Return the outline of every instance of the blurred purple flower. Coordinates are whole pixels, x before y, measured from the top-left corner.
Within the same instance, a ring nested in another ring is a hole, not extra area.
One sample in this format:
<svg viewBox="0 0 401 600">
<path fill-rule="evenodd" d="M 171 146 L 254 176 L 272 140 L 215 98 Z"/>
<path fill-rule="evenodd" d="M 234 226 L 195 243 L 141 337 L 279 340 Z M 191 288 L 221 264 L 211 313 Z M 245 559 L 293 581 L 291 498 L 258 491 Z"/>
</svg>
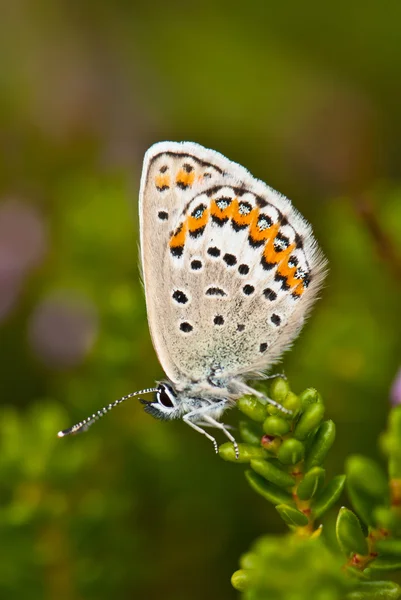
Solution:
<svg viewBox="0 0 401 600">
<path fill-rule="evenodd" d="M 401 404 L 401 368 L 400 368 L 395 378 L 391 387 L 390 394 L 390 400 L 392 405 L 395 406 Z"/>
<path fill-rule="evenodd" d="M 3 202 L 0 206 L 0 319 L 4 318 L 16 303 L 25 277 L 28 270 L 40 264 L 47 248 L 47 234 L 44 221 L 40 214 L 30 205 L 19 200 L 10 199 Z"/>
<path fill-rule="evenodd" d="M 46 297 L 36 308 L 29 323 L 28 336 L 31 347 L 40 360 L 48 366 L 56 368 L 66 368 L 75 366 L 81 363 L 92 347 L 97 335 L 98 325 L 97 313 L 94 306 L 87 298 L 68 292 L 59 292 Z"/>
</svg>

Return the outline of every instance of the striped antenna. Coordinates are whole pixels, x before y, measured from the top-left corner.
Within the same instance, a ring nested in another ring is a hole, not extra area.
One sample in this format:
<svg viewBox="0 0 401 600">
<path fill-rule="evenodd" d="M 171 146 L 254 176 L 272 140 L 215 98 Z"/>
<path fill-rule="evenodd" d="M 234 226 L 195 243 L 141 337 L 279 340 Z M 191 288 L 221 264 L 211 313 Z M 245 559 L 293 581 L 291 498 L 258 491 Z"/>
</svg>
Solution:
<svg viewBox="0 0 401 600">
<path fill-rule="evenodd" d="M 149 388 L 136 392 L 131 393 L 113 402 L 99 410 L 91 416 L 78 423 L 67 429 L 58 432 L 58 437 L 64 437 L 68 435 L 81 433 L 87 431 L 90 426 L 97 421 L 115 407 L 130 398 L 143 394 L 152 393 L 157 392 L 157 388 Z"/>
</svg>

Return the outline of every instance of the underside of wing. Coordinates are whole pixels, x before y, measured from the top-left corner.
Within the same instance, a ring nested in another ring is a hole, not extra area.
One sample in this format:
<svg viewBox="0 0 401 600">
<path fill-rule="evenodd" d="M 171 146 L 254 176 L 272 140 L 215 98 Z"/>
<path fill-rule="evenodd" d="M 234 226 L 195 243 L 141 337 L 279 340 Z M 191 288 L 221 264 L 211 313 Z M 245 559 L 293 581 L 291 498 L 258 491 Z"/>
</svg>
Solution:
<svg viewBox="0 0 401 600">
<path fill-rule="evenodd" d="M 322 282 L 325 263 L 314 239 L 310 227 L 287 199 L 250 175 L 248 171 L 219 154 L 190 143 L 176 144 L 164 143 L 152 148 L 144 172 L 141 189 L 141 245 L 149 323 L 155 347 L 165 372 L 172 381 L 191 384 L 202 381 L 219 382 L 266 369 L 276 361 L 297 335 Z"/>
</svg>

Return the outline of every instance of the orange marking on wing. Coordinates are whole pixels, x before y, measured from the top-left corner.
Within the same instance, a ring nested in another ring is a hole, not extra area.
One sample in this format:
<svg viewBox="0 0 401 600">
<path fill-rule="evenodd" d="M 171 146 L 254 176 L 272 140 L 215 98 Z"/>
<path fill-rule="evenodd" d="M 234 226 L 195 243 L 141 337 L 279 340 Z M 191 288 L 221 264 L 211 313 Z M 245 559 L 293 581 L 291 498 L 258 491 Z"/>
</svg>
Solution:
<svg viewBox="0 0 401 600">
<path fill-rule="evenodd" d="M 278 223 L 274 224 L 267 228 L 261 230 L 258 225 L 258 220 L 259 213 L 258 209 L 254 209 L 251 214 L 252 214 L 256 211 L 255 215 L 254 220 L 251 225 L 249 233 L 253 240 L 257 241 L 269 241 L 273 240 L 273 243 L 277 232 L 278 232 L 280 226 Z"/>
<path fill-rule="evenodd" d="M 209 218 L 209 210 L 205 209 L 201 217 L 200 218 L 196 218 L 190 215 L 188 216 L 187 221 L 188 231 L 192 232 L 196 231 L 206 226 L 208 222 Z"/>
<path fill-rule="evenodd" d="M 215 200 L 212 200 L 211 204 L 210 205 L 210 215 L 215 217 L 219 219 L 224 219 L 229 218 L 232 216 L 233 208 L 234 201 L 231 202 L 228 207 L 224 209 L 220 209 L 217 205 Z"/>
<path fill-rule="evenodd" d="M 274 248 L 274 242 L 276 235 L 278 232 L 280 227 L 279 223 L 274 223 L 270 228 L 266 229 L 263 233 L 268 233 L 269 238 L 265 246 L 263 254 L 266 262 L 273 264 L 277 264 L 280 260 L 280 255 L 283 253 L 277 253 Z"/>
<path fill-rule="evenodd" d="M 297 268 L 296 266 L 292 267 L 289 266 L 288 263 L 291 253 L 295 247 L 295 244 L 291 244 L 288 248 L 277 254 L 277 256 L 282 256 L 279 266 L 277 271 L 280 276 L 286 277 L 287 284 L 292 288 L 296 288 L 292 292 L 299 296 L 304 292 L 304 285 L 302 279 L 296 278 L 295 275 Z"/>
<path fill-rule="evenodd" d="M 189 173 L 181 169 L 177 174 L 176 179 L 176 184 L 182 184 L 183 186 L 187 186 L 191 187 L 193 185 L 195 178 L 195 172 L 193 171 Z"/>
<path fill-rule="evenodd" d="M 161 175 L 157 175 L 155 178 L 155 184 L 157 188 L 162 189 L 166 189 L 170 187 L 170 176 L 167 174 L 163 174 Z"/>
<path fill-rule="evenodd" d="M 187 229 L 187 223 L 185 222 L 178 227 L 176 231 L 171 237 L 169 245 L 171 249 L 172 248 L 184 246 L 186 237 Z"/>
<path fill-rule="evenodd" d="M 304 293 L 305 289 L 302 281 L 300 281 L 293 291 L 292 293 L 298 296 L 300 296 Z"/>
<path fill-rule="evenodd" d="M 253 221 L 257 219 L 258 213 L 259 212 L 257 208 L 255 208 L 248 213 L 249 214 L 244 214 L 240 213 L 239 208 L 239 202 L 236 197 L 231 204 L 232 208 L 232 219 L 236 225 L 240 226 L 249 226 Z"/>
</svg>

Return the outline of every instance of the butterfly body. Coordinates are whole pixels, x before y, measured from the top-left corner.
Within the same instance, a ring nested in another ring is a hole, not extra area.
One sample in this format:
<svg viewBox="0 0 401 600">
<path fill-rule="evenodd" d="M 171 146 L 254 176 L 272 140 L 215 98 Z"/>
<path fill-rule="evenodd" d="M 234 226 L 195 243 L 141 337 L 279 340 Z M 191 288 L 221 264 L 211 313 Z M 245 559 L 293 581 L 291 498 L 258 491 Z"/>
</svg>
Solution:
<svg viewBox="0 0 401 600">
<path fill-rule="evenodd" d="M 298 334 L 322 284 L 326 264 L 309 225 L 288 199 L 254 177 L 243 167 L 216 152 L 191 142 L 161 142 L 152 146 L 145 154 L 139 200 L 141 262 L 149 326 L 154 347 L 167 378 L 154 389 L 156 398 L 151 402 L 144 402 L 146 411 L 160 419 L 181 418 L 216 444 L 215 439 L 202 428 L 210 425 L 220 429 L 235 443 L 233 436 L 219 420 L 223 412 L 245 394 L 253 394 L 266 402 L 273 402 L 246 384 L 248 380 L 267 377 L 265 373 L 291 344 Z M 96 419 L 96 415 L 71 428 L 68 433 L 86 428 Z"/>
</svg>

